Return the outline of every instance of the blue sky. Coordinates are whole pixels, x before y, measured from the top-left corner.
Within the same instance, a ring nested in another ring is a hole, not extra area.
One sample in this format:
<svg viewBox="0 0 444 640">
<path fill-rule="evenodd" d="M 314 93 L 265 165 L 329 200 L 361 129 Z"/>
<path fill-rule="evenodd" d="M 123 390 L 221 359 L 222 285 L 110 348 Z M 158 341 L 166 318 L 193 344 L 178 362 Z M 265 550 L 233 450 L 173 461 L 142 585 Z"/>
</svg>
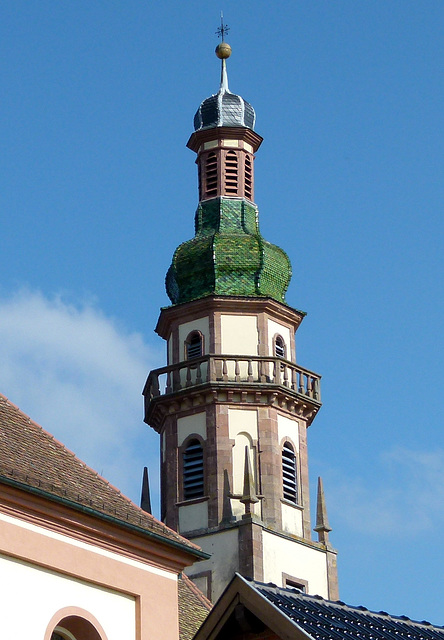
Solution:
<svg viewBox="0 0 444 640">
<path fill-rule="evenodd" d="M 231 29 L 227 38 L 234 50 L 229 62 L 229 87 L 252 103 L 257 113 L 257 132 L 265 138 L 256 160 L 256 194 L 263 236 L 287 250 L 294 268 L 287 303 L 309 313 L 298 333 L 298 363 L 322 374 L 323 408 L 308 432 L 312 485 L 319 474 L 324 478 L 334 545 L 339 549 L 340 596 L 344 601 L 443 624 L 442 612 L 444 560 L 440 541 L 444 520 L 443 338 L 443 113 L 444 6 L 441 0 L 408 1 L 330 0 L 267 2 L 172 2 L 72 2 L 5 0 L 0 7 L 1 156 L 0 185 L 1 232 L 0 237 L 0 390 L 101 473 L 138 502 L 143 464 L 150 465 L 154 494 L 157 490 L 157 439 L 143 423 L 141 391 L 148 371 L 165 363 L 163 343 L 153 332 L 160 307 L 168 304 L 163 281 L 176 245 L 192 236 L 198 186 L 193 153 L 185 148 L 197 105 L 218 88 L 219 64 L 214 54 L 220 9 Z"/>
</svg>

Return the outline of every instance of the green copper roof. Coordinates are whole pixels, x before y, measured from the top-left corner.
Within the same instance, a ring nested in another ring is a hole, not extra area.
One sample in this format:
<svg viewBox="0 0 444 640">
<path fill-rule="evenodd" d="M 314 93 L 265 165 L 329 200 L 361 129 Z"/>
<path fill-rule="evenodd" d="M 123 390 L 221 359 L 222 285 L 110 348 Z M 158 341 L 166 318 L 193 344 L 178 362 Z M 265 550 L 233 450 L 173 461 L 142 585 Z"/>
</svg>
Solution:
<svg viewBox="0 0 444 640">
<path fill-rule="evenodd" d="M 285 302 L 285 294 L 291 278 L 291 265 L 288 257 L 282 249 L 264 240 L 259 231 L 257 206 L 247 200 L 218 197 L 213 199 L 200 202 L 195 217 L 195 237 L 179 246 L 176 250 L 166 278 L 166 290 L 173 304 L 177 304 L 201 298 L 211 294 L 233 296 L 270 297 L 280 302 Z"/>
</svg>

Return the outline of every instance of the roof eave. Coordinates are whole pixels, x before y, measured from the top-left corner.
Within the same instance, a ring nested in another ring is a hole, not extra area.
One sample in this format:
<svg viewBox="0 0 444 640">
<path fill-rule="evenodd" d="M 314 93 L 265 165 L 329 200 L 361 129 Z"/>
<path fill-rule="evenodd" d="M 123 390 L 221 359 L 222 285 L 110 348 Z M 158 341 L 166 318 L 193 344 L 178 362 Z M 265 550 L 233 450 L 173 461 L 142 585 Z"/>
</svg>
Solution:
<svg viewBox="0 0 444 640">
<path fill-rule="evenodd" d="M 9 477 L 0 475 L 0 483 L 25 492 L 82 513 L 149 539 L 165 546 L 170 547 L 189 557 L 193 563 L 197 560 L 209 559 L 210 555 L 198 549 L 194 549 L 187 545 L 163 536 L 157 533 L 138 526 L 107 514 L 103 513 L 85 505 L 80 504 L 63 497 L 55 495 L 37 487 L 33 487 Z"/>
</svg>

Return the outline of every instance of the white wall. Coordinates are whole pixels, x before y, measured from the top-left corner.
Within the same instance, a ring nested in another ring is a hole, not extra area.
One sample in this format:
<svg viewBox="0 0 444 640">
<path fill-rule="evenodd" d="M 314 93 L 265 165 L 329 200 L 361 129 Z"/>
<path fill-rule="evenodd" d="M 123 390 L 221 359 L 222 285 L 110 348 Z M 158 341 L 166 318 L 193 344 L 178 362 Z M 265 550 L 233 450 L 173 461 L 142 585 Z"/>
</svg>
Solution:
<svg viewBox="0 0 444 640">
<path fill-rule="evenodd" d="M 258 355 L 258 339 L 257 317 L 245 315 L 224 315 L 221 315 L 221 351 L 223 354 L 244 355 Z"/>
<path fill-rule="evenodd" d="M 287 532 L 300 537 L 303 537 L 303 526 L 302 511 L 298 507 L 285 504 L 281 502 L 282 518 L 282 527 L 283 531 Z"/>
<path fill-rule="evenodd" d="M 192 578 L 193 573 L 200 573 L 210 570 L 212 571 L 212 600 L 215 602 L 232 578 L 234 574 L 239 568 L 238 545 L 238 528 L 219 532 L 208 536 L 197 537 L 192 541 L 197 544 L 206 552 L 211 554 L 211 558 L 197 563 L 190 568 L 185 568 L 185 573 Z"/>
<path fill-rule="evenodd" d="M 206 412 L 201 412 L 196 414 L 178 418 L 177 421 L 177 437 L 178 441 L 177 445 L 180 447 L 188 436 L 192 434 L 196 434 L 201 436 L 204 441 L 207 437 L 206 424 Z"/>
<path fill-rule="evenodd" d="M 298 422 L 280 414 L 279 413 L 277 417 L 278 421 L 278 433 L 279 443 L 281 447 L 284 441 L 287 437 L 294 443 L 297 453 L 299 453 L 299 426 Z"/>
<path fill-rule="evenodd" d="M 205 501 L 189 505 L 179 506 L 179 533 L 183 534 L 187 532 L 203 528 L 208 528 L 208 502 Z"/>
<path fill-rule="evenodd" d="M 272 582 L 283 587 L 282 574 L 283 570 L 291 576 L 308 581 L 308 593 L 328 598 L 326 553 L 316 549 L 279 536 L 265 530 L 263 530 L 263 557 L 264 582 Z"/>
<path fill-rule="evenodd" d="M 44 569 L 27 563 L 0 556 L 0 593 L 2 614 L 0 618 L 0 637 L 5 639 L 19 637 L 29 640 L 42 640 L 50 620 L 57 611 L 66 607 L 78 607 L 91 613 L 101 625 L 109 640 L 134 639 L 136 618 L 134 598 Z"/>
</svg>

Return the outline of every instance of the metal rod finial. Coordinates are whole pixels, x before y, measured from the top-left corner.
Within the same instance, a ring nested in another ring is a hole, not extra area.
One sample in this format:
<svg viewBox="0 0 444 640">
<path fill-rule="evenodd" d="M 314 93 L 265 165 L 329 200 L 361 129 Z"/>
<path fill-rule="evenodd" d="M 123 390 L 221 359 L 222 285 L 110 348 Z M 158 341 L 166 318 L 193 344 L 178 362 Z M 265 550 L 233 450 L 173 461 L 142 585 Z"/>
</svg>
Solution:
<svg viewBox="0 0 444 640">
<path fill-rule="evenodd" d="M 221 26 L 217 28 L 216 35 L 221 38 L 222 42 L 224 42 L 224 38 L 230 29 L 226 24 L 224 26 L 223 17 L 223 13 L 221 10 Z"/>
</svg>

